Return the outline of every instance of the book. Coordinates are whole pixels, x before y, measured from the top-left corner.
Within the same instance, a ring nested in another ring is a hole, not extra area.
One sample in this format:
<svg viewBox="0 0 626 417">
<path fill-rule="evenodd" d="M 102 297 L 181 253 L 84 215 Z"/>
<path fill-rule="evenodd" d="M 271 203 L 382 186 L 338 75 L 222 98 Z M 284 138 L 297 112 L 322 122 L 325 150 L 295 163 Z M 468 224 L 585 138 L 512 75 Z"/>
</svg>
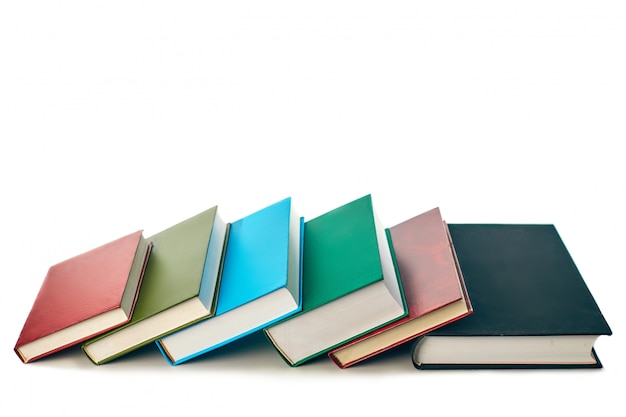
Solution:
<svg viewBox="0 0 626 417">
<path fill-rule="evenodd" d="M 143 236 L 143 231 L 140 230 L 54 265 L 50 267 L 38 293 L 15 346 L 14 350 L 24 363 L 30 362 L 79 343 L 128 322 L 132 315 L 146 263 L 152 246 Z"/>
<path fill-rule="evenodd" d="M 223 220 L 218 212 L 219 207 L 215 206 L 149 237 L 153 246 L 132 318 L 128 323 L 87 341 L 82 344 L 82 349 L 93 363 L 101 365 L 137 349 L 181 328 L 212 316 L 215 312 L 217 291 L 219 286 L 224 249 L 229 227 Z"/>
<path fill-rule="evenodd" d="M 468 293 L 474 308 L 472 315 L 426 334 L 417 339 L 412 347 L 412 361 L 417 369 L 505 368 L 598 368 L 603 366 L 595 353 L 594 344 L 600 335 L 611 335 L 611 330 L 554 225 L 476 224 L 449 224 L 449 230 L 465 280 Z"/>
<path fill-rule="evenodd" d="M 367 195 L 307 221 L 304 226 L 304 241 L 302 283 L 302 311 L 264 328 L 264 334 L 289 366 L 298 366 L 327 352 L 334 347 L 399 318 L 407 314 L 407 309 L 387 234 L 373 209 L 371 194 Z"/>
<path fill-rule="evenodd" d="M 291 198 L 287 198 L 231 223 L 226 250 L 216 313 L 213 317 L 178 331 L 157 341 L 160 351 L 171 364 L 177 365 L 243 337 L 296 312 L 301 309 L 301 293 L 300 288 L 303 229 L 304 219 L 298 215 L 292 206 Z"/>
<path fill-rule="evenodd" d="M 331 350 L 328 355 L 333 362 L 341 368 L 346 368 L 411 340 L 425 333 L 462 318 L 472 313 L 472 305 L 467 295 L 462 273 L 458 265 L 454 248 L 450 240 L 447 225 L 443 220 L 439 208 L 435 208 L 388 228 L 408 309 L 408 315 Z"/>
</svg>

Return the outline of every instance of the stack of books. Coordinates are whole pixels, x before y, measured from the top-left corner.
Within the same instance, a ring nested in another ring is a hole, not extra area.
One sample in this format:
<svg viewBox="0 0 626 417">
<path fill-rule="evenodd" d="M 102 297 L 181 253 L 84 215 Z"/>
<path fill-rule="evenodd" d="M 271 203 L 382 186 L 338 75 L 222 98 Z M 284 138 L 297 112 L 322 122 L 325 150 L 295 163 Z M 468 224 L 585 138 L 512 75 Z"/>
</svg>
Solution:
<svg viewBox="0 0 626 417">
<path fill-rule="evenodd" d="M 106 363 L 153 342 L 170 365 L 179 365 L 255 332 L 261 332 L 288 366 L 298 367 L 317 357 L 326 356 L 340 368 L 348 368 L 404 344 L 410 344 L 413 366 L 418 369 L 583 368 L 603 367 L 593 347 L 598 337 L 612 332 L 553 224 L 447 224 L 437 207 L 388 228 L 382 225 L 369 194 L 306 221 L 295 209 L 289 197 L 239 219 L 226 222 L 216 206 L 147 238 L 140 230 L 50 267 L 13 350 L 25 364 L 77 344 L 95 365 Z"/>
</svg>

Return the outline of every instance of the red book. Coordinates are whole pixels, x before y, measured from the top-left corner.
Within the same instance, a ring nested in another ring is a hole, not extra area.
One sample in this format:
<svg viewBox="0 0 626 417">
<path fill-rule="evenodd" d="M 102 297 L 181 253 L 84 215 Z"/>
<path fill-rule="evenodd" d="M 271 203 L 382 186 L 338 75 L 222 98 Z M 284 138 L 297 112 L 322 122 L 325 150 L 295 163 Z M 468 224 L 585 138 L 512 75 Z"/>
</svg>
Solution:
<svg viewBox="0 0 626 417">
<path fill-rule="evenodd" d="M 406 342 L 437 328 L 466 316 L 473 312 L 446 223 L 442 219 L 440 210 L 436 208 L 401 223 L 389 229 L 393 249 L 409 312 L 407 316 L 331 350 L 328 355 L 339 368 L 346 368 Z"/>
<path fill-rule="evenodd" d="M 128 322 L 131 317 L 148 257 L 152 245 L 144 239 L 141 230 L 128 235 L 50 267 L 23 327 L 14 350 L 25 364 L 81 342 L 87 339 Z"/>
</svg>

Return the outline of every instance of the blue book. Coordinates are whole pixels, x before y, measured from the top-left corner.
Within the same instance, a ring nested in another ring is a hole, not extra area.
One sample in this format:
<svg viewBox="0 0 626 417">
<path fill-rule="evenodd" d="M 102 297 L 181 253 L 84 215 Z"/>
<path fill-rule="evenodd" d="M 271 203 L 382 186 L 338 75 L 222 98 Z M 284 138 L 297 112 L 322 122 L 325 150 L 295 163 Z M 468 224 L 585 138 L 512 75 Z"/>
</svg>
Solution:
<svg viewBox="0 0 626 417">
<path fill-rule="evenodd" d="M 231 223 L 226 250 L 216 312 L 212 317 L 157 340 L 157 345 L 164 356 L 173 366 L 220 347 L 300 311 L 302 307 L 301 282 L 304 221 L 293 209 L 290 197 Z"/>
</svg>

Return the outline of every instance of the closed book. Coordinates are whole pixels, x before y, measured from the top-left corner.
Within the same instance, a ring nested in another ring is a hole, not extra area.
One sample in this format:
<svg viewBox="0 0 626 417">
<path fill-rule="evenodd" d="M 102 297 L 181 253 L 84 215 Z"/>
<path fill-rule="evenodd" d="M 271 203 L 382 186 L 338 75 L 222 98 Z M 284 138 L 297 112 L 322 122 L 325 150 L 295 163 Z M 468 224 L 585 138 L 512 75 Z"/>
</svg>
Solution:
<svg viewBox="0 0 626 417">
<path fill-rule="evenodd" d="M 450 234 L 474 309 L 472 315 L 426 334 L 415 341 L 412 354 L 413 363 L 417 369 L 504 368 L 597 368 L 602 366 L 595 353 L 594 344 L 600 335 L 611 335 L 611 330 L 555 227 L 549 224 L 449 224 Z"/>
<path fill-rule="evenodd" d="M 458 265 L 454 247 L 450 240 L 447 225 L 443 220 L 439 208 L 435 208 L 388 228 L 408 309 L 408 315 L 363 335 L 330 351 L 329 356 L 334 363 L 341 368 L 346 368 L 414 339 L 425 333 L 462 318 L 472 313 L 472 306 L 467 296 L 462 273 Z"/>
<path fill-rule="evenodd" d="M 302 281 L 302 311 L 265 328 L 264 333 L 289 366 L 297 366 L 326 353 L 332 348 L 406 315 L 407 310 L 387 234 L 374 211 L 371 196 L 367 195 L 305 222 Z"/>
<path fill-rule="evenodd" d="M 215 316 L 194 325 L 178 331 L 157 341 L 159 349 L 171 364 L 177 365 L 243 337 L 281 319 L 301 310 L 301 257 L 303 233 L 303 218 L 299 217 L 292 205 L 291 198 L 287 198 L 231 223 L 225 254 L 222 276 Z"/>
<path fill-rule="evenodd" d="M 76 344 L 128 322 L 132 315 L 151 245 L 143 236 L 142 230 L 133 233 L 74 257 L 50 267 L 28 316 L 15 346 L 15 351 L 24 363 L 30 362 Z"/>
<path fill-rule="evenodd" d="M 216 308 L 216 296 L 220 278 L 224 245 L 228 231 L 228 224 L 223 221 L 216 206 L 172 226 L 150 237 L 153 247 L 140 290 L 133 316 L 129 323 L 105 333 L 82 344 L 82 349 L 95 364 L 103 364 L 135 350 L 183 327 L 212 316 Z"/>
</svg>

